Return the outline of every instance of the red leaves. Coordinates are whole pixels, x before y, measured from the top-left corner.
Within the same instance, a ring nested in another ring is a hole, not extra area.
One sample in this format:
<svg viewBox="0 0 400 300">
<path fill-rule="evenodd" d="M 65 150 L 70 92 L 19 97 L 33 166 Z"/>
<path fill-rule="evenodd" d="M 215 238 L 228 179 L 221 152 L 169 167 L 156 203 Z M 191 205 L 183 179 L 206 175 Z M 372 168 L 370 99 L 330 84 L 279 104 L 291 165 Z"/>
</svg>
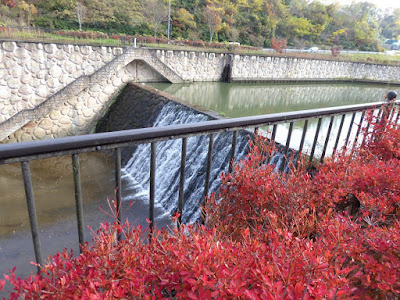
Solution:
<svg viewBox="0 0 400 300">
<path fill-rule="evenodd" d="M 172 234 L 155 230 L 152 243 L 145 245 L 142 228 L 131 228 L 129 223 L 102 224 L 91 245 L 85 245 L 80 256 L 73 258 L 72 252 L 57 253 L 43 269 L 41 275 L 22 279 L 16 278 L 13 270 L 4 278 L 15 288 L 10 298 L 65 298 L 88 299 L 120 298 L 155 299 L 165 298 L 190 299 L 394 299 L 400 295 L 400 224 L 399 219 L 400 175 L 400 134 L 396 127 L 380 129 L 380 139 L 368 137 L 363 146 L 353 152 L 351 157 L 343 154 L 318 167 L 318 171 L 312 179 L 304 169 L 284 176 L 272 172 L 272 167 L 263 165 L 266 153 L 272 153 L 260 137 L 247 159 L 235 165 L 233 174 L 224 174 L 219 194 L 211 196 L 208 202 L 206 226 L 182 226 Z M 353 197 L 361 204 L 352 212 L 347 205 Z M 125 238 L 117 243 L 116 233 L 121 233 Z M 6 283 L 0 279 L 0 291 Z M 116 209 L 114 203 L 110 202 L 110 207 Z"/>
<path fill-rule="evenodd" d="M 272 38 L 271 41 L 271 48 L 280 53 L 283 53 L 287 46 L 287 40 L 285 39 L 280 39 Z"/>
</svg>

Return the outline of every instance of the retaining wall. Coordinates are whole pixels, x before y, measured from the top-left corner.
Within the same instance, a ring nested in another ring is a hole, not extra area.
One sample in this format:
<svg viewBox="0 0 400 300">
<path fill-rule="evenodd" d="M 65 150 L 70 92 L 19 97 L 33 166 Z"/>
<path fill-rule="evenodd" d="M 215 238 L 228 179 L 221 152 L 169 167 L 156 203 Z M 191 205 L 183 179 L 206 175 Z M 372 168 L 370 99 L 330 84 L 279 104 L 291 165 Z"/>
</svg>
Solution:
<svg viewBox="0 0 400 300">
<path fill-rule="evenodd" d="M 0 41 L 0 123 L 6 120 L 21 111 L 35 108 L 45 100 L 84 75 L 90 75 L 123 53 L 124 48 L 120 47 L 106 46 L 77 45 L 22 42 Z M 130 70 L 134 81 L 147 82 L 165 81 L 143 61 L 135 61 Z"/>
<path fill-rule="evenodd" d="M 123 87 L 130 82 L 157 82 L 164 81 L 175 82 L 220 81 L 228 63 L 231 63 L 230 81 L 356 81 L 400 84 L 400 66 L 389 66 L 372 64 L 263 56 L 230 54 L 174 50 L 158 50 L 142 48 L 128 48 L 99 46 L 0 41 L 0 139 L 4 142 L 16 142 L 88 133 L 93 131 L 93 126 L 103 115 L 112 101 Z"/>
</svg>

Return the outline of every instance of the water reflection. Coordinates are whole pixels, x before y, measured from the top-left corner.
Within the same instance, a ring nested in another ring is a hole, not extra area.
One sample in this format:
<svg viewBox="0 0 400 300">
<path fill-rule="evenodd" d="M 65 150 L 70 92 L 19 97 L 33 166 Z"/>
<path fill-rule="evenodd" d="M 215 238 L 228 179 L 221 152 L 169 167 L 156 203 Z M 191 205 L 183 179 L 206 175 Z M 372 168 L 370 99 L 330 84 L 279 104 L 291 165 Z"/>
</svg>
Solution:
<svg viewBox="0 0 400 300">
<path fill-rule="evenodd" d="M 186 103 L 210 109 L 228 117 L 238 117 L 267 114 L 312 109 L 373 102 L 383 101 L 387 92 L 392 89 L 390 85 L 352 84 L 262 84 L 234 84 L 214 82 L 210 83 L 175 84 L 159 83 L 152 83 L 151 86 L 180 98 Z M 310 153 L 317 128 L 317 119 L 311 119 L 308 126 L 303 152 Z M 315 152 L 317 157 L 321 155 L 329 125 L 330 118 L 323 118 Z M 304 125 L 304 121 L 295 122 L 291 139 L 290 147 L 294 149 L 299 148 Z M 327 150 L 327 155 L 332 154 L 340 123 L 341 116 L 336 116 L 334 120 Z M 276 141 L 285 145 L 288 132 L 289 124 L 279 124 L 276 136 Z M 347 114 L 339 140 L 338 149 L 344 146 L 352 116 Z M 357 113 L 351 130 L 349 140 L 354 140 L 360 123 L 361 115 Z M 263 129 L 269 132 L 273 131 L 271 126 Z"/>
<path fill-rule="evenodd" d="M 38 213 L 38 219 L 41 224 L 50 223 L 54 221 L 69 217 L 74 208 L 74 191 L 71 162 L 71 157 L 56 157 L 54 158 L 31 162 L 31 168 L 34 194 Z M 0 212 L 0 237 L 13 233 L 16 228 L 24 229 L 29 227 L 29 221 L 26 206 L 25 196 L 20 164 L 0 165 L 0 190 L 10 192 L 4 192 L 1 198 L 1 202 L 2 208 Z M 111 159 L 105 154 L 95 153 L 90 155 L 86 154 L 81 155 L 81 171 L 83 200 L 85 204 L 94 203 L 101 203 L 100 199 L 105 200 L 108 196 L 112 196 L 113 188 L 113 177 Z"/>
<path fill-rule="evenodd" d="M 47 261 L 48 256 L 64 249 L 73 249 L 75 253 L 79 253 L 73 179 L 71 163 L 71 156 L 66 157 L 59 157 L 31 162 L 32 181 L 39 226 L 39 236 L 41 243 L 44 260 Z M 28 263 L 35 260 L 23 183 L 20 164 L 0 165 L 0 189 L 1 193 L 0 202 L 0 274 L 7 273 L 7 270 L 17 266 L 17 276 L 26 276 L 35 271 L 36 267 Z M 100 205 L 108 213 L 107 198 L 113 199 L 115 186 L 114 175 L 114 159 L 105 153 L 88 153 L 80 155 L 81 178 L 84 220 L 85 240 L 91 242 L 92 234 L 88 226 L 95 230 L 106 219 L 110 222 L 112 218 L 99 209 Z M 137 200 L 130 209 L 124 213 L 123 217 L 129 219 L 132 224 L 147 224 L 148 212 L 147 204 Z M 164 212 L 159 209 L 154 212 L 157 218 L 156 226 L 165 227 L 170 224 L 169 217 L 164 217 Z M 136 200 L 125 197 L 127 191 L 125 182 L 122 183 L 123 200 Z M 123 210 L 127 209 L 129 201 L 123 201 Z"/>
<path fill-rule="evenodd" d="M 386 85 L 348 84 L 241 84 L 232 84 L 216 82 L 210 83 L 175 84 L 159 83 L 150 84 L 156 88 L 183 99 L 185 102 L 204 107 L 226 115 L 230 117 L 237 117 L 275 113 L 345 105 L 362 103 L 383 101 L 385 96 L 390 89 L 390 86 Z"/>
</svg>

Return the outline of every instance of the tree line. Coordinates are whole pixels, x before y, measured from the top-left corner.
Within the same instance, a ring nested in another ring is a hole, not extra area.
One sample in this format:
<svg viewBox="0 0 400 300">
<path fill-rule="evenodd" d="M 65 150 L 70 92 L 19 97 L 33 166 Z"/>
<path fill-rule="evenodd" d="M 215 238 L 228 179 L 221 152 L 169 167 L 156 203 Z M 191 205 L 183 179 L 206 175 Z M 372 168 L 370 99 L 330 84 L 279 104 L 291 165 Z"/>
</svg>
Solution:
<svg viewBox="0 0 400 300">
<path fill-rule="evenodd" d="M 370 2 L 354 2 L 350 5 L 324 4 L 318 1 L 300 0 L 129 0 L 1 0 L 0 9 L 0 25 L 23 25 L 75 30 L 88 30 L 135 35 L 152 35 L 160 37 L 169 37 L 176 40 L 183 39 L 226 42 L 230 41 L 257 47 L 271 47 L 271 40 L 275 41 L 284 40 L 290 46 L 301 48 L 312 45 L 333 46 L 348 49 L 379 51 L 384 39 L 397 39 L 400 35 L 400 9 L 392 9 L 382 10 Z"/>
</svg>

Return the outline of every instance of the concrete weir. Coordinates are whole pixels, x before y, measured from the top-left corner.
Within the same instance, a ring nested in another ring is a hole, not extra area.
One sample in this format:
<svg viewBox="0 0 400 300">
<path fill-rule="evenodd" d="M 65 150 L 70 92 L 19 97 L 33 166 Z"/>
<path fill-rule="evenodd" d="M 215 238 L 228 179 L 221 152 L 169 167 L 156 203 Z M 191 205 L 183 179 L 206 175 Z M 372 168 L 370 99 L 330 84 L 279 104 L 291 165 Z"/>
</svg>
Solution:
<svg viewBox="0 0 400 300">
<path fill-rule="evenodd" d="M 130 82 L 169 82 L 173 83 L 203 81 L 260 82 L 285 81 L 301 81 L 305 82 L 320 81 L 328 82 L 353 81 L 400 84 L 400 67 L 373 64 L 263 56 L 234 54 L 139 48 L 23 42 L 0 41 L 0 141 L 4 143 L 17 142 L 82 134 L 93 131 L 95 125 L 125 85 Z"/>
</svg>

